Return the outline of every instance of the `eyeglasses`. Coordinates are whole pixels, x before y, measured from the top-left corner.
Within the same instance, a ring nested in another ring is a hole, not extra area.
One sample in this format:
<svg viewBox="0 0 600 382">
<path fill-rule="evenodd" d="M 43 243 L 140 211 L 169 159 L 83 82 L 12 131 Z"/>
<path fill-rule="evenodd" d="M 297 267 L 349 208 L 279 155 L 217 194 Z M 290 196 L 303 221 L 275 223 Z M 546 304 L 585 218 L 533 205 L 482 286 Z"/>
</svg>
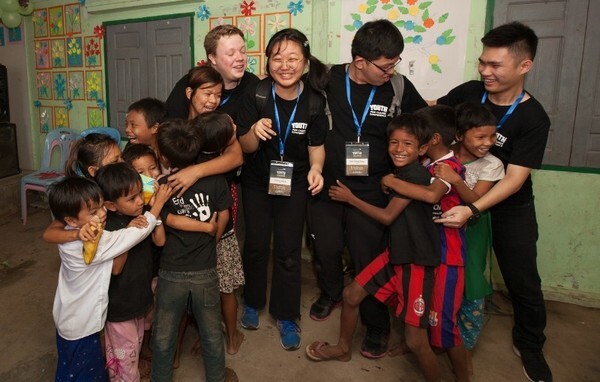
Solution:
<svg viewBox="0 0 600 382">
<path fill-rule="evenodd" d="M 280 58 L 272 58 L 274 59 L 269 59 L 269 62 L 273 68 L 278 68 L 284 66 L 282 65 L 287 65 L 287 67 L 293 70 L 294 69 L 298 66 L 303 59 L 296 58 L 292 58 L 285 60 L 284 60 Z"/>
<path fill-rule="evenodd" d="M 389 66 L 386 68 L 382 67 L 377 64 L 376 64 L 370 60 L 366 59 L 365 60 L 376 67 L 378 69 L 384 74 L 388 74 L 390 70 L 394 70 L 397 65 L 402 61 L 402 58 L 399 58 L 394 64 Z"/>
</svg>

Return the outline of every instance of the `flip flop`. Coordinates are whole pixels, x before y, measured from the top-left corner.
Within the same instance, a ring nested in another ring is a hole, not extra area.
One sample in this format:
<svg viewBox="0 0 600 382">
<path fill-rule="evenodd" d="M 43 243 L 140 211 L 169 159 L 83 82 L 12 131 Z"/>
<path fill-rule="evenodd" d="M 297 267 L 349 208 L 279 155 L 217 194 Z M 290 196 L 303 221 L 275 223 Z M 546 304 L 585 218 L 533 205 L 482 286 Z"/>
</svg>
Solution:
<svg viewBox="0 0 600 382">
<path fill-rule="evenodd" d="M 312 360 L 317 362 L 322 361 L 336 360 L 344 362 L 350 361 L 351 357 L 349 354 L 335 357 L 324 354 L 322 348 L 331 345 L 327 342 L 322 342 L 316 341 L 306 347 L 305 350 L 307 357 Z"/>
</svg>

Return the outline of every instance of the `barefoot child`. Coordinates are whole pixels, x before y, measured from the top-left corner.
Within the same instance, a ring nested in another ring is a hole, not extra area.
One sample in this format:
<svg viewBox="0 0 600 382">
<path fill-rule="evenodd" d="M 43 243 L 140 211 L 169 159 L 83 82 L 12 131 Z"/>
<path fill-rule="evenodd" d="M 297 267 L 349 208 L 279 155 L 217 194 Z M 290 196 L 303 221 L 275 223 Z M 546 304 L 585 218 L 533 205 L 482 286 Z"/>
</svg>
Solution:
<svg viewBox="0 0 600 382">
<path fill-rule="evenodd" d="M 496 129 L 497 119 L 486 106 L 474 102 L 467 102 L 455 107 L 457 122 L 456 142 L 452 147 L 455 155 L 465 167 L 465 176 L 464 180 L 446 164 L 441 163 L 435 166 L 434 171 L 436 177 L 448 182 L 455 188 L 462 200 L 466 203 L 473 203 L 488 192 L 496 182 L 504 177 L 504 168 L 502 162 L 488 151 L 496 143 Z M 485 296 L 492 294 L 492 289 L 485 277 L 486 259 L 491 247 L 491 234 L 489 212 L 484 212 L 479 218 L 469 221 L 466 233 L 467 243 L 467 260 L 465 266 L 465 286 L 464 297 L 458 313 L 457 321 L 462 340 L 467 350 L 467 366 L 471 376 L 473 371 L 471 352 L 480 336 L 483 325 Z"/>
<path fill-rule="evenodd" d="M 350 361 L 352 338 L 357 324 L 359 304 L 370 294 L 378 300 L 394 307 L 395 315 L 405 323 L 405 334 L 407 345 L 416 356 L 423 375 L 427 381 L 440 381 L 439 364 L 429 344 L 427 335 L 428 317 L 434 283 L 434 273 L 440 262 L 440 241 L 433 219 L 433 205 L 411 200 L 394 193 L 386 208 L 378 208 L 359 199 L 344 185 L 338 181 L 338 186 L 331 187 L 329 194 L 333 200 L 345 202 L 383 224 L 390 225 L 389 242 L 388 248 L 363 269 L 351 284 L 344 288 L 339 342 L 335 345 L 330 345 L 326 342 L 314 342 L 306 348 L 306 354 L 311 359 L 317 361 L 334 359 L 344 361 Z M 394 174 L 397 178 L 423 185 L 430 184 L 430 174 L 418 161 L 419 156 L 426 153 L 431 135 L 430 129 L 424 120 L 416 115 L 402 114 L 392 120 L 388 126 L 388 153 L 396 168 Z"/>
</svg>

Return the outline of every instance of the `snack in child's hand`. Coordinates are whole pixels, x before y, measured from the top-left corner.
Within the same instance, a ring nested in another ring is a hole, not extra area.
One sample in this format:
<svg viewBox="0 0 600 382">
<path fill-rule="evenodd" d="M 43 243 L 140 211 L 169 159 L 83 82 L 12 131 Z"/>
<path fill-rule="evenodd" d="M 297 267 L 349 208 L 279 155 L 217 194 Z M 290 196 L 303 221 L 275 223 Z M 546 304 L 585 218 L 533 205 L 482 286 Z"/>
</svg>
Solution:
<svg viewBox="0 0 600 382">
<path fill-rule="evenodd" d="M 140 175 L 142 182 L 143 190 L 142 188 L 144 203 L 145 205 L 149 204 L 150 201 L 154 193 L 154 186 L 155 180 L 142 174 L 140 174 Z"/>
<path fill-rule="evenodd" d="M 101 236 L 103 231 L 102 225 L 96 217 L 93 227 L 95 232 L 97 232 L 95 238 L 91 241 L 83 241 L 83 254 L 84 260 L 87 265 L 91 264 L 96 254 L 99 242 Z"/>
</svg>

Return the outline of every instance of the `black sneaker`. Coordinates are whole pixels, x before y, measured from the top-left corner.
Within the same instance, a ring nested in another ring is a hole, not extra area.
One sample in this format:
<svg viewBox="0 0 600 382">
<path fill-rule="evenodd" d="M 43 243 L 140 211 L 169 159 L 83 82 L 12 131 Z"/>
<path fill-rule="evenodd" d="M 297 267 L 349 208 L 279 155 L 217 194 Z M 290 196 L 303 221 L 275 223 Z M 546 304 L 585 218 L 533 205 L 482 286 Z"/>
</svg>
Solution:
<svg viewBox="0 0 600 382">
<path fill-rule="evenodd" d="M 384 357 L 386 355 L 388 348 L 388 343 L 389 333 L 385 332 L 378 328 L 368 327 L 367 328 L 366 334 L 361 346 L 360 353 L 365 357 L 371 359 L 376 359 Z"/>
<path fill-rule="evenodd" d="M 331 313 L 333 309 L 341 304 L 341 301 L 335 301 L 330 298 L 325 294 L 321 294 L 317 301 L 312 304 L 310 311 L 310 318 L 316 321 L 322 321 L 327 319 Z"/>
<path fill-rule="evenodd" d="M 532 382 L 550 382 L 553 380 L 551 371 L 541 351 L 519 351 L 513 344 L 513 349 L 516 355 L 520 357 L 523 364 L 523 372 L 527 379 Z"/>
</svg>

